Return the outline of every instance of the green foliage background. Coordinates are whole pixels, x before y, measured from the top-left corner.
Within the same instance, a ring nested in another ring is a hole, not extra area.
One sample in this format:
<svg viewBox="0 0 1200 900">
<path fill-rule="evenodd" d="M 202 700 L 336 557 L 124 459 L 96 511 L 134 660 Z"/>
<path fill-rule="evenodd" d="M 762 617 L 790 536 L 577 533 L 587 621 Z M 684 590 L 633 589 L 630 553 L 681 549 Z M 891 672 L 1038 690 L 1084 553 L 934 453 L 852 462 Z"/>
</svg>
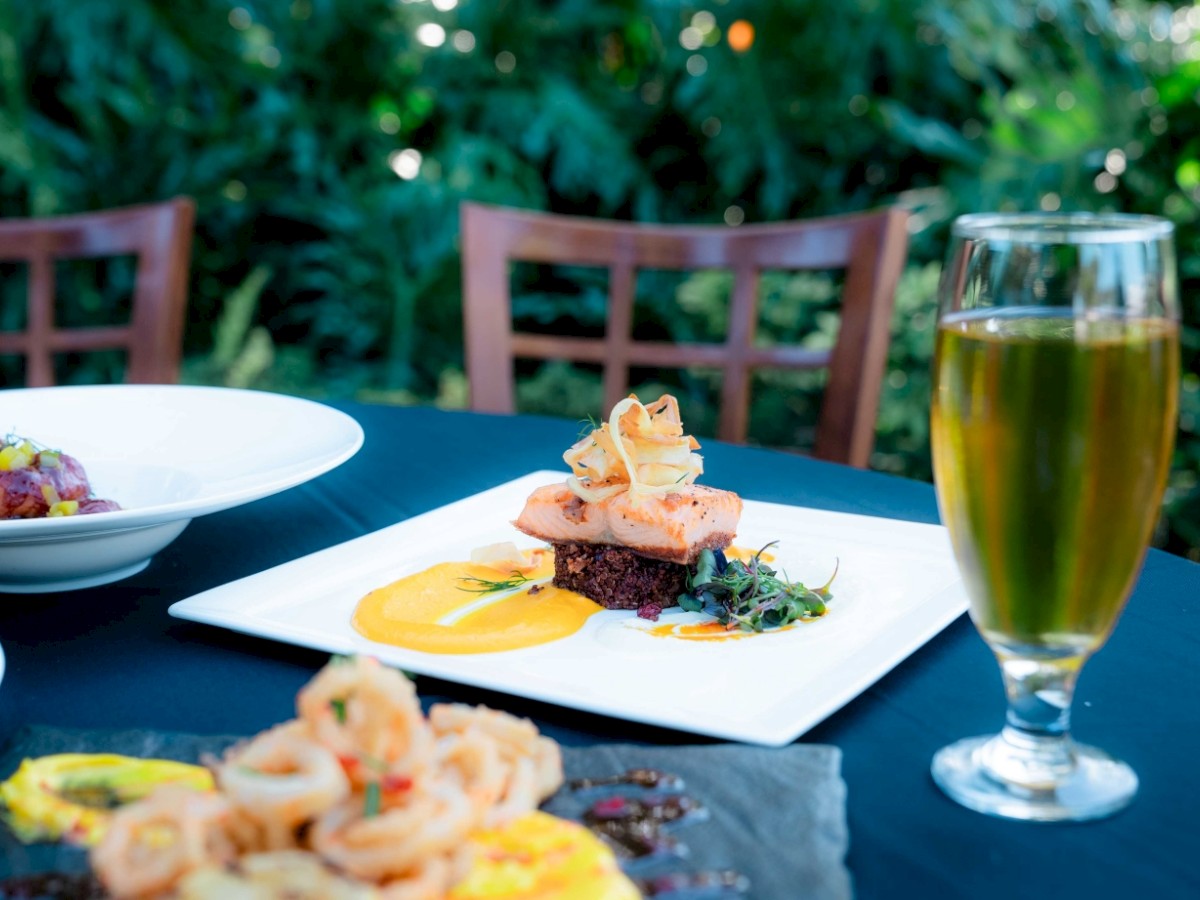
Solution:
<svg viewBox="0 0 1200 900">
<path fill-rule="evenodd" d="M 48 215 L 189 194 L 200 204 L 186 345 L 187 379 L 325 396 L 464 405 L 456 209 L 463 198 L 582 214 L 667 222 L 765 221 L 902 203 L 915 211 L 910 265 L 899 292 L 875 467 L 928 478 L 927 417 L 934 292 L 948 221 L 962 211 L 1001 208 L 1122 209 L 1171 215 L 1177 222 L 1188 338 L 1182 428 L 1162 544 L 1200 557 L 1200 389 L 1193 327 L 1200 318 L 1200 232 L 1195 223 L 1200 184 L 1200 14 L 1190 6 L 1096 0 L 715 0 L 523 0 L 415 2 L 396 0 L 42 0 L 0 5 L 0 216 Z M 638 332 L 703 340 L 720 337 L 729 278 L 707 273 L 648 273 L 639 286 Z M 828 343 L 836 329 L 834 282 L 821 274 L 772 273 L 764 286 L 763 339 Z M 803 447 L 810 437 L 820 378 L 767 372 L 756 385 L 751 435 L 765 444 Z M 595 329 L 603 313 L 603 283 L 578 271 L 566 299 L 545 292 L 546 273 L 517 273 L 529 286 L 514 310 L 531 327 Z M 550 366 L 522 371 L 521 408 L 569 416 L 599 412 L 595 373 Z M 706 400 L 716 388 L 708 372 L 638 373 L 647 389 L 676 389 L 700 434 L 714 425 Z M 89 270 L 62 279 L 81 322 L 116 304 L 129 275 L 117 265 L 97 290 Z M 20 325 L 20 275 L 6 270 L 0 284 L 0 328 Z M 730 49 L 726 30 L 738 18 L 754 24 L 757 39 L 746 53 Z M 107 378 L 118 361 L 81 361 L 66 373 L 68 381 Z M 406 149 L 421 154 L 416 178 L 397 177 Z M 416 37 L 430 23 L 443 27 L 446 41 L 433 48 Z M 0 360 L 0 377 L 17 379 L 13 361 Z"/>
</svg>

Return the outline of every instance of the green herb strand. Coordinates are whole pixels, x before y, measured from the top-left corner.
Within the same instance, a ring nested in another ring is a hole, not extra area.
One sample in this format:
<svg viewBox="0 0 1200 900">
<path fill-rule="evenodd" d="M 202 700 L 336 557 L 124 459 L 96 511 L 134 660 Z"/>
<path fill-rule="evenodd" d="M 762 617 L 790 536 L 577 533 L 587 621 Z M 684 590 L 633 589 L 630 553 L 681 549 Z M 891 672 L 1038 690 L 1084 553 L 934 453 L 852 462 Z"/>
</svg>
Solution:
<svg viewBox="0 0 1200 900">
<path fill-rule="evenodd" d="M 364 806 L 364 818 L 372 818 L 379 815 L 381 808 L 381 788 L 379 782 L 373 781 L 367 784 L 365 789 Z"/>
<path fill-rule="evenodd" d="M 335 698 L 330 701 L 330 706 L 334 714 L 336 720 L 339 725 L 344 725 L 347 719 L 346 706 L 346 701 L 342 698 Z"/>
<path fill-rule="evenodd" d="M 491 580 L 470 576 L 463 576 L 457 580 L 476 585 L 476 587 L 468 587 L 458 586 L 459 590 L 475 593 L 484 594 L 514 589 L 533 580 L 519 572 L 513 572 L 507 579 L 499 580 Z"/>
</svg>

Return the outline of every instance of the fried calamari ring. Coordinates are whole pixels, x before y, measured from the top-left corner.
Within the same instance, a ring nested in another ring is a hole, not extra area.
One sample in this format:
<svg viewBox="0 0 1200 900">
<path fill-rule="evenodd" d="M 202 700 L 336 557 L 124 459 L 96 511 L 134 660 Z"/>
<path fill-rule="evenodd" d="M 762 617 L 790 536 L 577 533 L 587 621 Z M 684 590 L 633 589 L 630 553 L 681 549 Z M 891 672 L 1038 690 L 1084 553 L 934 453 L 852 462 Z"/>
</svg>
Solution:
<svg viewBox="0 0 1200 900">
<path fill-rule="evenodd" d="M 412 683 L 400 673 L 367 656 L 328 664 L 297 696 L 298 717 L 310 726 L 317 741 L 335 753 L 346 768 L 353 785 L 359 789 L 387 775 L 410 776 L 429 765 L 434 739 L 426 723 Z"/>
<path fill-rule="evenodd" d="M 242 814 L 262 825 L 265 849 L 284 849 L 295 846 L 295 831 L 300 826 L 345 799 L 350 793 L 350 783 L 337 757 L 329 750 L 312 739 L 309 729 L 303 723 L 293 722 L 264 732 L 247 744 L 231 751 L 216 771 L 221 789 Z"/>
<path fill-rule="evenodd" d="M 199 792 L 175 785 L 166 785 L 142 800 L 115 811 L 103 839 L 91 850 L 90 861 L 93 869 L 110 893 L 117 898 L 151 897 L 171 890 L 182 876 L 209 864 L 223 864 L 232 860 L 237 852 L 222 827 L 231 810 L 230 802 L 218 793 Z"/>
<path fill-rule="evenodd" d="M 459 877 L 454 859 L 448 855 L 428 858 L 406 876 L 386 882 L 381 892 L 381 900 L 444 900 L 447 893 Z"/>
<path fill-rule="evenodd" d="M 466 795 L 477 815 L 475 825 L 482 824 L 487 811 L 497 803 L 504 794 L 508 778 L 508 767 L 502 759 L 495 743 L 477 730 L 470 729 L 464 732 L 447 734 L 439 738 L 434 756 L 436 769 L 441 777 L 451 781 Z"/>
<path fill-rule="evenodd" d="M 507 771 L 504 788 L 497 800 L 497 805 L 485 813 L 484 824 L 490 827 L 498 826 L 536 808 L 541 801 L 553 794 L 563 782 L 561 753 L 556 743 L 541 735 L 531 721 L 482 706 L 476 707 L 459 704 L 438 704 L 431 707 L 429 717 L 431 727 L 440 740 L 450 735 L 478 734 L 494 742 Z"/>
<path fill-rule="evenodd" d="M 335 808 L 316 820 L 309 835 L 313 849 L 327 861 L 356 877 L 377 881 L 405 877 L 429 860 L 449 853 L 465 843 L 474 824 L 475 812 L 464 793 L 452 785 L 432 783 L 422 792 L 406 795 L 403 803 L 369 816 L 364 814 L 365 804 L 363 798 L 355 797 Z"/>
</svg>

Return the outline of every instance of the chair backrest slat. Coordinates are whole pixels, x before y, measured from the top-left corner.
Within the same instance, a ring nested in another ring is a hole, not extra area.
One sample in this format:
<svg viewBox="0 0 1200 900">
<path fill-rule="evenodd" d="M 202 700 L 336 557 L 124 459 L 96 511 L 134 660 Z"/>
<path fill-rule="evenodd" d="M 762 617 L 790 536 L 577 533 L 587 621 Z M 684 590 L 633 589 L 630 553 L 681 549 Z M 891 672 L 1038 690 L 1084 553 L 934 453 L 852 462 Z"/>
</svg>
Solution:
<svg viewBox="0 0 1200 900">
<path fill-rule="evenodd" d="M 33 241 L 29 260 L 27 322 L 28 346 L 26 369 L 26 380 L 32 384 L 47 384 L 53 381 L 53 360 L 51 343 L 54 326 L 53 306 L 55 293 L 55 271 L 49 248 L 50 235 L 40 240 Z"/>
<path fill-rule="evenodd" d="M 633 311 L 636 277 L 633 248 L 624 246 L 609 270 L 609 307 L 606 328 L 603 386 L 604 406 L 609 410 L 629 392 L 629 349 L 632 341 Z"/>
<path fill-rule="evenodd" d="M 514 411 L 513 362 L 516 357 L 571 360 L 603 364 L 606 409 L 628 393 L 629 366 L 681 367 L 694 365 L 719 368 L 723 374 L 718 436 L 727 441 L 746 440 L 751 378 L 755 368 L 830 369 L 813 455 L 862 467 L 868 465 L 885 363 L 894 293 L 907 253 L 906 213 L 899 209 L 772 224 L 737 227 L 644 225 L 531 212 L 467 203 L 461 207 L 466 355 L 472 409 L 494 412 Z M 647 268 L 672 270 L 729 269 L 735 274 L 728 332 L 724 344 L 668 344 L 631 339 L 636 271 Z M 513 333 L 509 264 L 514 261 L 602 267 L 609 270 L 609 308 L 604 339 Z M 845 270 L 841 326 L 833 351 L 754 346 L 761 271 L 769 270 Z"/>
<path fill-rule="evenodd" d="M 26 330 L 0 334 L 0 352 L 23 354 L 26 358 L 24 385 L 34 387 L 54 384 L 54 353 L 119 348 L 127 351 L 126 380 L 131 383 L 170 383 L 178 381 L 195 208 L 190 198 L 180 197 L 165 202 L 118 209 L 46 218 L 0 220 L 0 262 L 26 262 L 29 272 Z M 80 328 L 59 328 L 55 320 L 55 264 L 56 260 L 124 256 L 137 257 L 131 319 L 127 325 Z"/>
<path fill-rule="evenodd" d="M 868 460 L 874 443 L 874 429 L 890 339 L 890 321 L 896 284 L 905 264 L 907 253 L 906 218 L 895 221 L 883 219 L 859 231 L 848 255 L 858 265 L 847 265 L 843 295 L 841 324 L 830 362 L 830 376 L 823 399 L 813 455 L 829 459 Z"/>
</svg>

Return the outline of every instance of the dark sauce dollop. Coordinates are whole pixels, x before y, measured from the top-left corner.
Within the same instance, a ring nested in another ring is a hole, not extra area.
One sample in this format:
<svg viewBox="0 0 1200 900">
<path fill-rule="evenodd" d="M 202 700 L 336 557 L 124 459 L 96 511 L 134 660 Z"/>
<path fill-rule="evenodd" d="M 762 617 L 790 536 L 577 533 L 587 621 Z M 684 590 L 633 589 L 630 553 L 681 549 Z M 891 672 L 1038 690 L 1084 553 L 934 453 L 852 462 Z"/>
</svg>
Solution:
<svg viewBox="0 0 1200 900">
<path fill-rule="evenodd" d="M 605 837 L 621 855 L 634 858 L 671 853 L 681 855 L 678 841 L 663 832 L 666 826 L 686 818 L 705 814 L 704 808 L 692 798 L 683 794 L 659 794 L 640 797 L 614 795 L 594 802 L 584 813 L 583 821 L 592 831 Z"/>
<path fill-rule="evenodd" d="M 643 897 L 657 897 L 686 892 L 694 896 L 722 895 L 731 892 L 742 894 L 748 893 L 750 886 L 749 880 L 742 874 L 733 870 L 705 871 L 694 873 L 671 873 L 651 878 L 636 879 L 635 884 Z"/>
<path fill-rule="evenodd" d="M 595 796 L 578 815 L 584 825 L 603 839 L 623 861 L 640 892 L 647 897 L 673 897 L 679 900 L 705 900 L 747 894 L 750 888 L 749 879 L 735 870 L 720 870 L 636 875 L 647 864 L 653 869 L 660 868 L 664 859 L 688 856 L 687 847 L 675 835 L 676 829 L 690 822 L 707 819 L 708 811 L 699 801 L 683 792 L 684 782 L 677 776 L 654 768 L 635 768 L 616 775 L 572 780 L 567 786 L 571 793 Z"/>
<path fill-rule="evenodd" d="M 580 791 L 600 787 L 626 785 L 658 790 L 682 790 L 684 781 L 677 776 L 652 768 L 634 768 L 620 774 L 599 778 L 582 778 L 571 781 L 568 786 L 571 791 Z"/>
<path fill-rule="evenodd" d="M 51 872 L 10 878 L 0 881 L 0 900 L 102 900 L 109 896 L 96 878 L 89 873 L 73 874 L 55 873 Z"/>
</svg>

